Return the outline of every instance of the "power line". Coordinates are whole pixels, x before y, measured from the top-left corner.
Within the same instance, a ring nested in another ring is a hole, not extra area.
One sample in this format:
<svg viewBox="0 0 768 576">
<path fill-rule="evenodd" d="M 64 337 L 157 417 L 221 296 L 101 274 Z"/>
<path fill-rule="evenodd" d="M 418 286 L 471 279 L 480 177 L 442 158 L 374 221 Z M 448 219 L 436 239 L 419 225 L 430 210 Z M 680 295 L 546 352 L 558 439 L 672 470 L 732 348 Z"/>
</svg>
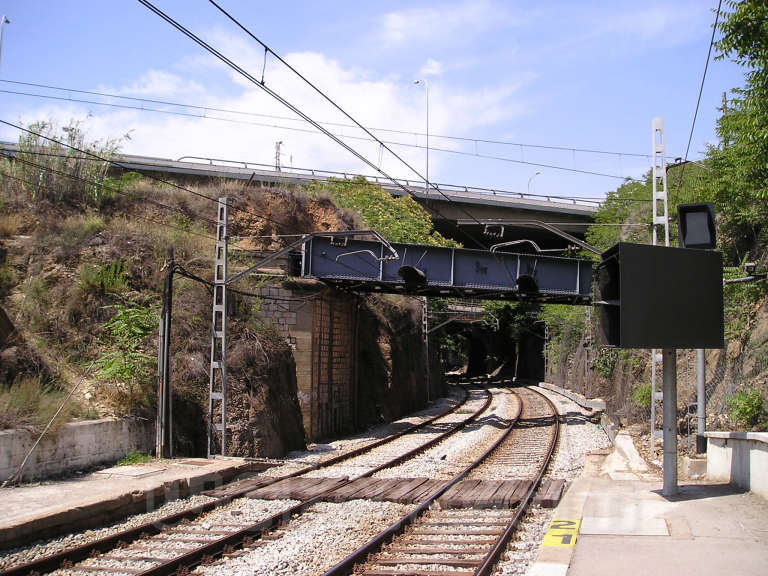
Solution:
<svg viewBox="0 0 768 576">
<path fill-rule="evenodd" d="M 204 115 L 136 106 L 132 106 L 81 99 L 0 89 L 0 93 L 12 94 L 68 102 L 73 102 L 108 107 L 171 115 L 189 118 L 212 120 L 241 125 L 248 125 L 264 127 L 316 135 L 321 135 L 317 131 L 309 129 L 257 122 L 237 120 L 204 114 Z M 525 165 L 608 178 L 641 182 L 641 179 L 603 172 L 586 170 L 551 164 L 532 162 L 513 158 L 430 146 L 430 151 Z M 374 139 L 361 136 L 347 135 L 332 133 L 336 138 L 372 142 L 421 150 L 426 149 L 426 146 L 404 142 Z M 538 146 L 539 148 L 562 149 L 558 147 L 545 146 Z M 464 139 L 468 141 L 485 142 L 495 142 L 470 139 Z M 564 150 L 578 151 L 580 149 L 562 148 Z M 286 117 L 273 117 L 287 120 L 294 120 Z M 463 140 L 459 137 L 449 137 L 456 140 Z M 629 156 L 633 154 L 614 153 L 621 155 Z M 335 123 L 321 123 L 329 126 Z M 521 145 L 529 148 L 533 145 Z M 158 102 L 153 100 L 146 100 L 150 102 Z M 191 108 L 200 108 L 193 106 L 187 106 Z M 341 125 L 348 127 L 355 127 L 348 125 Z M 257 115 L 262 116 L 272 117 L 268 115 Z M 606 154 L 610 152 L 600 152 Z"/>
<path fill-rule="evenodd" d="M 245 70 L 147 0 L 139 0 L 140 3 L 213 55 L 296 114 L 304 119 L 395 185 L 407 194 L 412 195 L 408 188 L 382 170 L 364 156 L 319 124 L 305 113 L 267 86 L 262 76 L 261 82 Z M 265 48 L 265 58 L 268 51 L 272 54 L 326 100 L 375 140 L 390 153 L 428 185 L 427 181 L 419 172 L 387 146 L 302 75 L 282 59 L 241 24 L 214 2 L 215 6 L 234 22 L 252 38 Z M 478 245 L 486 249 L 486 245 L 464 230 L 465 235 Z M 432 185 L 435 190 L 449 202 L 453 204 L 453 200 L 440 190 Z M 478 220 L 460 205 L 460 210 L 476 221 Z M 442 216 L 438 210 L 431 208 L 432 212 Z M 454 224 L 458 231 L 458 226 Z"/>
<path fill-rule="evenodd" d="M 118 99 L 144 103 L 157 104 L 202 111 L 204 114 L 188 114 L 144 107 L 126 106 L 101 102 L 48 95 L 6 90 L 0 90 L 0 92 L 28 96 L 140 110 L 201 118 L 237 122 L 233 120 L 207 115 L 207 111 L 220 112 L 238 115 L 296 122 L 303 122 L 304 120 L 297 118 L 216 107 L 154 99 L 142 98 L 96 91 L 57 86 L 46 84 L 0 79 L 0 82 L 17 85 Z M 546 145 L 499 140 L 430 133 L 430 138 L 435 138 L 480 144 L 490 144 L 524 148 L 551 150 L 626 157 L 651 158 L 649 154 L 554 145 Z M 422 132 L 378 127 L 368 127 L 373 131 L 422 137 L 426 135 Z M 319 124 L 344 128 L 355 128 L 355 125 L 328 121 L 318 121 Z M 393 141 L 392 144 L 402 144 Z"/>
<path fill-rule="evenodd" d="M 705 82 L 712 50 L 721 8 L 722 0 L 718 0 L 718 4 L 716 14 L 704 69 L 700 85 L 694 114 L 687 144 L 678 185 L 677 192 L 679 194 L 682 183 L 690 147 L 692 140 Z"/>
<path fill-rule="evenodd" d="M 258 80 L 248 72 L 179 23 L 147 0 L 137 0 L 144 6 L 227 65 L 255 85 L 259 87 L 290 110 L 295 113 L 332 139 L 349 152 L 401 188 L 407 193 L 410 191 L 362 155 L 296 107 L 263 83 Z"/>
<path fill-rule="evenodd" d="M 255 85 L 259 87 L 292 111 L 309 122 L 373 169 L 391 181 L 407 194 L 411 195 L 411 191 L 378 167 L 372 162 L 330 132 L 266 85 L 263 76 L 260 82 L 246 71 L 147 0 L 139 0 L 140 3 L 236 71 Z M 271 54 L 329 103 L 362 130 L 377 142 L 405 166 L 425 182 L 426 186 L 430 186 L 430 182 L 406 161 L 380 140 L 310 81 L 284 60 L 218 4 L 212 0 L 208 1 L 250 37 L 265 49 L 265 60 L 267 54 Z M 462 231 L 465 235 L 478 245 L 488 250 L 484 243 L 475 238 L 468 231 Z M 431 183 L 432 188 L 450 203 L 455 203 L 452 199 Z M 457 208 L 479 224 L 477 219 L 460 204 Z M 441 213 L 432 207 L 432 211 L 442 217 Z M 514 282 L 514 278 L 507 272 L 510 280 Z M 458 226 L 454 224 L 458 231 Z"/>
</svg>

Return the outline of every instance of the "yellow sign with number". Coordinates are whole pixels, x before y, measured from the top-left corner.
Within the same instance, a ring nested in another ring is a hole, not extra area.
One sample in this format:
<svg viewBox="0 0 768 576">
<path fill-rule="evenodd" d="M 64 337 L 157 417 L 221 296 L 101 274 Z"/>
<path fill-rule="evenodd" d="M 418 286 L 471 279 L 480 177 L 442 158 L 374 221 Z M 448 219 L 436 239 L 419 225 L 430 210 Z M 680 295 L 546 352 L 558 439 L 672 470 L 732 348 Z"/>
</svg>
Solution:
<svg viewBox="0 0 768 576">
<path fill-rule="evenodd" d="M 553 519 L 547 532 L 544 537 L 542 545 L 544 546 L 567 547 L 574 546 L 576 542 L 580 525 L 580 520 Z"/>
</svg>

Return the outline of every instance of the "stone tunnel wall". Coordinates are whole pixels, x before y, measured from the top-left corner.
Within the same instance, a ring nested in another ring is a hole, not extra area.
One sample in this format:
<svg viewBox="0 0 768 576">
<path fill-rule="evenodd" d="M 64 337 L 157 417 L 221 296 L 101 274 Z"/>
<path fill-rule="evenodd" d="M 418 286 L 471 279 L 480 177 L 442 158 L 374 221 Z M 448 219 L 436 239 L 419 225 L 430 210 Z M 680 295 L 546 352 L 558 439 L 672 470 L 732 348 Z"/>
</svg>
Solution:
<svg viewBox="0 0 768 576">
<path fill-rule="evenodd" d="M 281 287 L 261 287 L 263 315 L 270 319 L 292 348 L 296 369 L 298 397 L 305 433 L 309 441 L 317 441 L 338 436 L 378 422 L 391 419 L 423 406 L 426 398 L 423 369 L 423 347 L 420 336 L 420 311 L 408 305 L 395 305 L 376 296 L 359 297 L 330 288 L 320 282 L 294 279 Z"/>
</svg>

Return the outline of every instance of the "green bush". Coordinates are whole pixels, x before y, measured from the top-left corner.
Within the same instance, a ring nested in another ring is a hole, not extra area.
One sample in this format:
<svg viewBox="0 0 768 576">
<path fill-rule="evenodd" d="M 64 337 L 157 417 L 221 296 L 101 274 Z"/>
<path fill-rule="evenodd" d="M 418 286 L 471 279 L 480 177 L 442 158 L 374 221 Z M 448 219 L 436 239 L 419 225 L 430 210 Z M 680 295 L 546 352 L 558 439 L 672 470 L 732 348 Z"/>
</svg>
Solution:
<svg viewBox="0 0 768 576">
<path fill-rule="evenodd" d="M 343 180 L 331 179 L 327 182 L 307 184 L 306 188 L 310 193 L 329 192 L 338 207 L 354 211 L 362 216 L 367 226 L 376 230 L 391 242 L 405 242 L 437 246 L 459 246 L 455 241 L 445 238 L 434 229 L 432 220 L 428 212 L 423 208 L 409 195 L 395 198 L 378 185 L 368 182 L 364 177 L 358 177 L 353 180 Z"/>
<path fill-rule="evenodd" d="M 736 392 L 728 401 L 729 414 L 732 420 L 741 426 L 747 429 L 751 429 L 757 426 L 766 424 L 766 413 L 763 401 L 763 394 L 759 388 L 755 387 L 749 389 Z"/>
<path fill-rule="evenodd" d="M 601 348 L 593 364 L 594 368 L 599 375 L 605 378 L 610 378 L 613 374 L 616 365 L 619 359 L 619 352 L 613 348 Z"/>
<path fill-rule="evenodd" d="M 115 315 L 102 326 L 108 335 L 103 341 L 106 345 L 105 350 L 96 361 L 99 376 L 112 384 L 111 388 L 102 388 L 101 393 L 117 413 L 129 414 L 140 408 L 151 404 L 152 392 L 152 368 L 156 360 L 155 356 L 143 352 L 141 348 L 147 336 L 157 329 L 157 312 L 152 307 L 130 303 L 105 307 L 116 310 Z"/>
<path fill-rule="evenodd" d="M 101 294 L 111 293 L 114 294 L 122 294 L 127 291 L 128 287 L 124 272 L 124 261 L 118 260 L 105 265 L 83 264 L 80 269 L 80 288 L 85 292 L 95 292 Z"/>
<path fill-rule="evenodd" d="M 124 466 L 140 464 L 151 462 L 153 458 L 150 454 L 146 454 L 133 450 L 127 454 L 123 458 L 116 462 L 115 466 Z"/>
<path fill-rule="evenodd" d="M 632 403 L 636 406 L 642 408 L 646 408 L 650 407 L 652 399 L 652 387 L 651 383 L 645 382 L 636 385 L 633 390 L 631 396 Z"/>
</svg>

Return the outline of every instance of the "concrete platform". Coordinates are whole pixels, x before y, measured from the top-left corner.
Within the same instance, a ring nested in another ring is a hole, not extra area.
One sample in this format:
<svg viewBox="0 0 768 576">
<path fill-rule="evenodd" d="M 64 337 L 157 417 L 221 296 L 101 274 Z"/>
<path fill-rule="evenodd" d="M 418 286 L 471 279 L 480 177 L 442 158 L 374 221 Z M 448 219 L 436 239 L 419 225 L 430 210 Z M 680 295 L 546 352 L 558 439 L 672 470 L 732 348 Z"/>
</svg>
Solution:
<svg viewBox="0 0 768 576">
<path fill-rule="evenodd" d="M 140 465 L 109 468 L 77 478 L 0 489 L 0 501 L 2 508 L 0 515 L 0 549 L 13 547 L 40 538 L 46 538 L 96 524 L 108 523 L 127 515 L 154 510 L 164 502 L 193 494 L 214 487 L 252 470 L 252 465 L 240 458 L 211 459 L 196 459 L 166 460 Z"/>
<path fill-rule="evenodd" d="M 694 574 L 701 576 L 729 574 L 764 576 L 768 570 L 768 501 L 757 495 L 725 484 L 697 483 L 681 484 L 679 495 L 669 499 L 661 495 L 662 481 L 646 470 L 627 435 L 619 434 L 623 437 L 610 455 L 592 461 L 581 478 L 574 482 L 556 510 L 538 557 L 529 574 L 539 576 L 665 575 Z"/>
</svg>

